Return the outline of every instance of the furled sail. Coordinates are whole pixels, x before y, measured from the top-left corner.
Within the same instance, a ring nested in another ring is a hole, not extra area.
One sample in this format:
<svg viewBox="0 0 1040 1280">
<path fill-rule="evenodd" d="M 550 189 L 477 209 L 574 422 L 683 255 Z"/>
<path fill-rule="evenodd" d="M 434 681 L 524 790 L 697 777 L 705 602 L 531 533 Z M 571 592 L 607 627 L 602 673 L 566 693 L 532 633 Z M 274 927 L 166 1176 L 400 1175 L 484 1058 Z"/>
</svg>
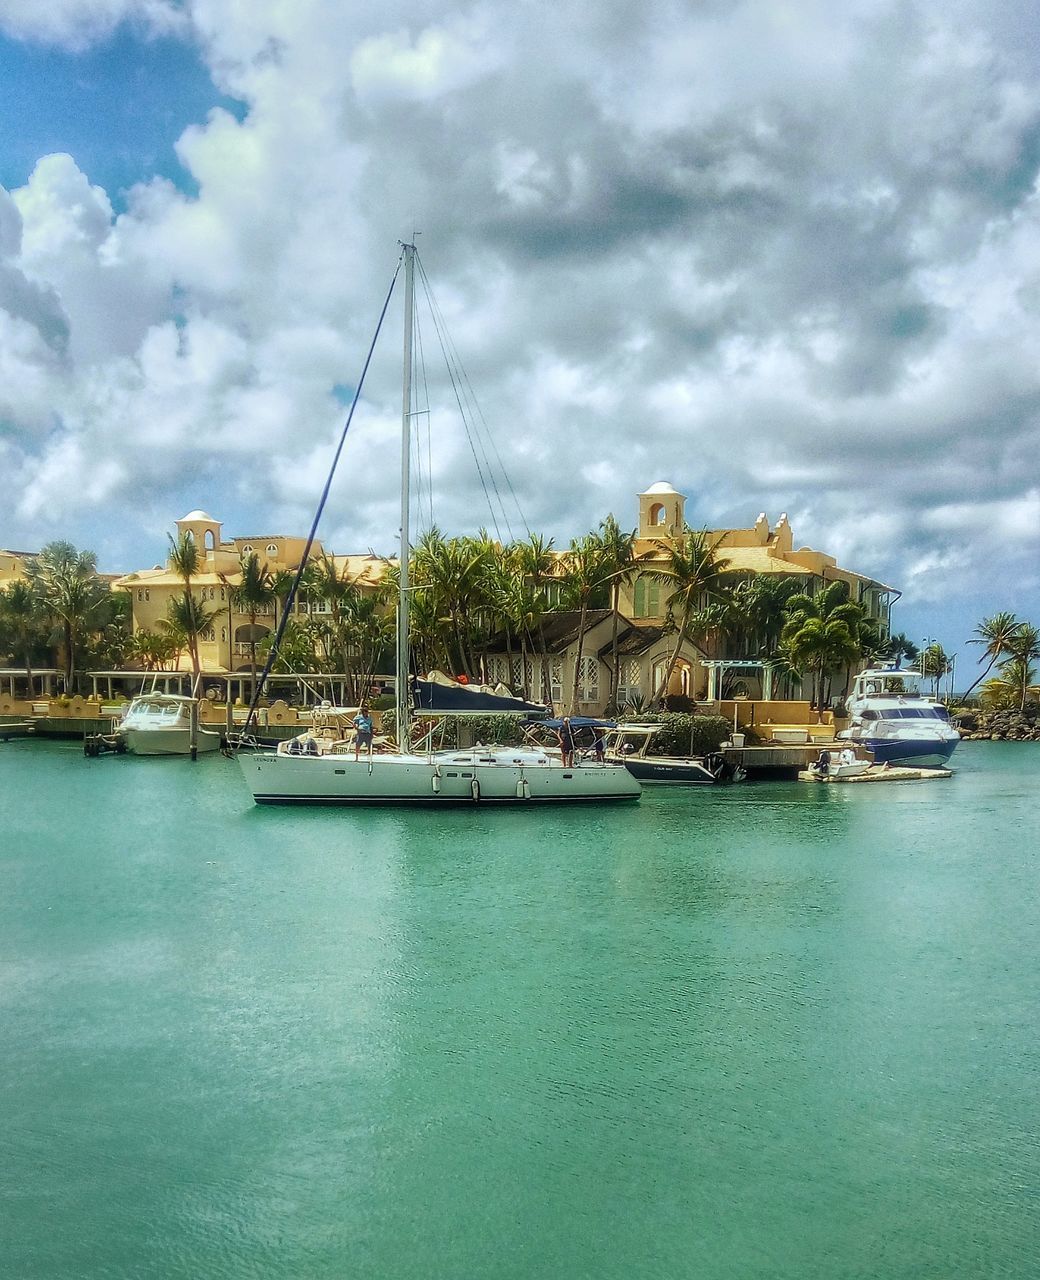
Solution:
<svg viewBox="0 0 1040 1280">
<path fill-rule="evenodd" d="M 433 672 L 427 679 L 415 679 L 413 709 L 417 715 L 495 715 L 544 716 L 552 713 L 549 707 L 514 696 L 506 686 L 500 684 L 495 686 L 460 683 L 439 672 Z"/>
</svg>

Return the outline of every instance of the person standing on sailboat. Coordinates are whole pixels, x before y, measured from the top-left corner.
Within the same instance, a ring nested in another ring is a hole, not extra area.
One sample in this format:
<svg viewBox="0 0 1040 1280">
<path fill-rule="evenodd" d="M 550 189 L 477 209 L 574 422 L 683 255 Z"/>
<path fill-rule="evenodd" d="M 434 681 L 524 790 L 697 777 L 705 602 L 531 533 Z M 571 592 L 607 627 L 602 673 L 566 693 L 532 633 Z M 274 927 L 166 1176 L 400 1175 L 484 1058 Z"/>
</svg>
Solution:
<svg viewBox="0 0 1040 1280">
<path fill-rule="evenodd" d="M 560 726 L 558 733 L 562 762 L 565 768 L 572 768 L 574 764 L 574 754 L 575 746 L 574 731 L 569 717 L 564 717 Z"/>
<path fill-rule="evenodd" d="M 372 753 L 373 735 L 373 722 L 368 706 L 362 705 L 358 714 L 354 717 L 352 722 L 355 730 L 355 761 L 358 760 L 362 746 L 366 746 L 370 757 Z"/>
</svg>

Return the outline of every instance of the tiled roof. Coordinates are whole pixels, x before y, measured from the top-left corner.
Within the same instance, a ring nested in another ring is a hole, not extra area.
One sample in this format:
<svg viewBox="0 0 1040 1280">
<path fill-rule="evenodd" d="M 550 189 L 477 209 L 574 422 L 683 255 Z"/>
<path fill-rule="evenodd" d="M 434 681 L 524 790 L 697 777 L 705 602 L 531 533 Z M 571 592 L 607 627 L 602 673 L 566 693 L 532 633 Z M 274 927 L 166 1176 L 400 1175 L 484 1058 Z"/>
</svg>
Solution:
<svg viewBox="0 0 1040 1280">
<path fill-rule="evenodd" d="M 618 642 L 618 656 L 638 656 L 657 643 L 670 632 L 663 626 L 650 624 L 642 625 L 629 622 L 622 618 Z M 608 642 L 599 649 L 600 658 L 609 657 L 613 652 L 612 643 Z"/>
<path fill-rule="evenodd" d="M 565 610 L 545 613 L 532 633 L 536 648 L 551 653 L 563 651 L 577 638 L 581 615 L 579 610 Z M 490 639 L 488 651 L 492 653 L 505 653 L 510 646 L 514 649 L 519 649 L 519 639 L 513 635 L 507 645 L 507 633 L 503 632 Z M 589 609 L 586 613 L 586 632 L 611 616 L 611 609 Z"/>
</svg>

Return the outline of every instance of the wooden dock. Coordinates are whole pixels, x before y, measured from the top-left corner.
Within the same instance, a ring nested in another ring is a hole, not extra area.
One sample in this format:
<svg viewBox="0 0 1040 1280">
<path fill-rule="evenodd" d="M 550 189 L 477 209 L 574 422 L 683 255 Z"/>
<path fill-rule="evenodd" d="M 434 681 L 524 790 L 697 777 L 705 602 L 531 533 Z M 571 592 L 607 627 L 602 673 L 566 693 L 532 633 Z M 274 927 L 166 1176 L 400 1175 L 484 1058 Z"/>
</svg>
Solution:
<svg viewBox="0 0 1040 1280">
<path fill-rule="evenodd" d="M 35 722 L 30 720 L 10 721 L 0 722 L 0 741 L 30 736 L 34 734 L 36 729 Z"/>
<path fill-rule="evenodd" d="M 728 764 L 743 766 L 750 780 L 795 780 L 806 767 L 818 758 L 821 748 L 819 743 L 773 744 L 757 746 L 723 747 L 721 752 Z"/>
</svg>

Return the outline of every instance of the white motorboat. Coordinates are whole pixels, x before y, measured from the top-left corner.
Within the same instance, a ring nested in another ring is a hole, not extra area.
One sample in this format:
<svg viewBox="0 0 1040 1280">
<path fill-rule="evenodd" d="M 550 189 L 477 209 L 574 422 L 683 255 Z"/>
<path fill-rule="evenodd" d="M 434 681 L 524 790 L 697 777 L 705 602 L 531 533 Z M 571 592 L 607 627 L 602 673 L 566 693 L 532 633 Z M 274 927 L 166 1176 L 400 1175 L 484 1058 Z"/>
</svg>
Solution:
<svg viewBox="0 0 1040 1280">
<path fill-rule="evenodd" d="M 237 758 L 256 803 L 307 805 L 387 805 L 475 803 L 516 804 L 637 800 L 641 785 L 622 764 L 587 762 L 571 768 L 542 750 L 526 748 L 479 747 L 458 751 L 434 751 L 432 731 L 422 736 L 426 750 L 413 748 L 413 715 L 484 715 L 490 710 L 520 715 L 547 710 L 494 691 L 483 697 L 474 696 L 476 691 L 443 679 L 418 682 L 413 689 L 405 679 L 396 680 L 396 725 L 393 748 L 356 750 L 353 732 L 335 717 L 273 750 L 240 751 Z M 409 482 L 411 399 L 411 347 L 413 328 L 415 245 L 402 245 L 405 282 L 404 365 L 401 453 L 401 542 L 397 628 L 397 672 L 410 671 L 409 620 Z M 279 643 L 276 635 L 268 668 Z M 289 615 L 292 595 L 283 613 Z"/>
<path fill-rule="evenodd" d="M 605 734 L 605 758 L 609 761 L 623 764 L 635 777 L 645 782 L 684 785 L 713 785 L 744 780 L 745 772 L 739 765 L 730 765 L 721 751 L 702 756 L 680 756 L 660 754 L 654 750 L 655 738 L 659 738 L 663 726 L 656 724 L 620 724 Z"/>
<path fill-rule="evenodd" d="M 192 710 L 196 700 L 188 696 L 151 692 L 133 698 L 115 730 L 115 734 L 124 741 L 129 752 L 140 755 L 190 755 L 192 748 Z M 197 725 L 196 749 L 198 753 L 214 752 L 221 747 L 221 732 Z"/>
<path fill-rule="evenodd" d="M 856 677 L 848 703 L 850 725 L 837 735 L 838 739 L 855 744 L 869 751 L 874 763 L 926 768 L 944 768 L 960 740 L 959 732 L 951 723 L 945 706 L 922 689 L 924 681 L 920 673 L 892 668 L 878 668 L 864 671 Z"/>
<path fill-rule="evenodd" d="M 823 747 L 818 760 L 809 766 L 807 772 L 821 780 L 851 778 L 860 776 L 868 772 L 872 766 L 871 760 L 856 756 L 854 750 L 847 746 L 839 753 Z"/>
</svg>

